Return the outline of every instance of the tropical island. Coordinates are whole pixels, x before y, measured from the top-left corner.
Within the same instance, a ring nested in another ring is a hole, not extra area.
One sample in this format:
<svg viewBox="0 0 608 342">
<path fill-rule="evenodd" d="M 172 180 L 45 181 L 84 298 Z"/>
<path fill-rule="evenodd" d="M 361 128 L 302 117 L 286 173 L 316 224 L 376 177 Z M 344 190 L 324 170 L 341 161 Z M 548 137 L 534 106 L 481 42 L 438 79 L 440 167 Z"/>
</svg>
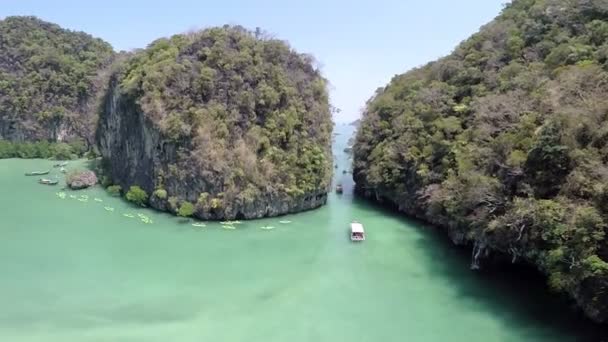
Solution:
<svg viewBox="0 0 608 342">
<path fill-rule="evenodd" d="M 318 207 L 325 204 L 332 172 L 331 137 L 333 127 L 325 81 L 314 66 L 312 57 L 296 53 L 285 42 L 264 37 L 262 32 L 250 32 L 240 27 L 225 26 L 159 40 L 117 66 L 117 71 L 112 75 L 99 120 L 97 140 L 109 182 L 126 189 L 144 190 L 148 200 L 141 201 L 157 209 L 178 213 L 183 206 L 195 208 L 194 216 L 204 219 L 247 219 L 291 213 Z"/>
<path fill-rule="evenodd" d="M 102 184 L 140 205 L 205 219 L 228 219 L 273 216 L 315 208 L 326 203 L 332 171 L 331 144 L 332 124 L 326 82 L 316 67 L 312 56 L 297 53 L 285 42 L 270 38 L 260 30 L 250 32 L 241 27 L 226 26 L 157 40 L 146 49 L 132 53 L 115 53 L 109 44 L 84 33 L 70 31 L 33 17 L 9 17 L 0 22 L 0 112 L 0 158 L 42 158 L 75 159 L 87 153 L 92 157 L 102 154 Z"/>
<path fill-rule="evenodd" d="M 444 228 L 454 243 L 472 246 L 472 268 L 495 262 L 531 263 L 547 276 L 550 287 L 556 291 L 568 293 L 591 319 L 600 322 L 608 322 L 608 239 L 606 233 L 608 218 L 608 148 L 606 136 L 608 107 L 608 8 L 595 1 L 554 1 L 516 0 L 506 6 L 499 16 L 457 47 L 451 55 L 396 77 L 385 87 L 378 90 L 368 104 L 359 128 L 354 149 L 354 175 L 357 191 L 364 196 L 389 204 L 409 215 Z"/>
</svg>

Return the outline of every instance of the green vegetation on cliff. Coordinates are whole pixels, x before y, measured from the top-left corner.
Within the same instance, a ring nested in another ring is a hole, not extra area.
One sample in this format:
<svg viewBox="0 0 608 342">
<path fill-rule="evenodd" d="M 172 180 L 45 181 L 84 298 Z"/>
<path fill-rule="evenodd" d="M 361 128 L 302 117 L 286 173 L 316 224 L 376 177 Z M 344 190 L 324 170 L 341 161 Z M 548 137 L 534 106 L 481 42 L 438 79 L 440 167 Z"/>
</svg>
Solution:
<svg viewBox="0 0 608 342">
<path fill-rule="evenodd" d="M 185 201 L 196 203 L 196 212 L 204 217 L 247 216 L 264 216 L 265 202 L 285 197 L 302 198 L 326 192 L 330 182 L 332 161 L 330 147 L 332 124 L 325 81 L 315 67 L 310 56 L 296 53 L 283 41 L 266 38 L 260 31 L 250 32 L 240 27 L 225 26 L 158 40 L 128 60 L 115 77 L 117 91 L 106 107 L 98 133 L 102 154 L 114 169 L 109 170 L 113 181 L 124 186 L 138 184 L 150 193 L 156 188 L 165 190 L 163 198 L 154 195 L 151 200 L 164 202 L 168 195 L 172 200 L 159 206 L 177 210 L 175 203 Z M 138 174 L 128 174 L 119 155 L 143 155 L 139 165 L 149 171 Z M 115 128 L 145 122 L 145 130 L 128 136 L 115 138 Z M 154 160 L 146 160 L 146 146 L 151 146 L 156 156 Z M 145 146 L 131 151 L 122 150 L 125 146 Z"/>
<path fill-rule="evenodd" d="M 69 159 L 74 159 L 83 156 L 87 150 L 86 144 L 80 140 L 74 140 L 69 143 L 51 143 L 47 141 L 29 142 L 13 142 L 4 140 L 0 140 L 0 159 L 9 158 L 40 158 Z"/>
<path fill-rule="evenodd" d="M 608 6 L 603 1 L 515 0 L 505 8 L 501 15 L 463 43 L 449 56 L 394 78 L 387 87 L 380 89 L 368 104 L 354 145 L 354 176 L 361 193 L 391 202 L 407 213 L 445 227 L 456 242 L 475 244 L 474 263 L 489 250 L 534 263 L 547 274 L 552 288 L 570 293 L 590 317 L 600 321 L 608 321 L 608 240 L 606 236 L 608 208 Z"/>
<path fill-rule="evenodd" d="M 127 200 L 136 204 L 140 206 L 144 206 L 147 202 L 148 198 L 148 194 L 142 189 L 138 186 L 131 186 L 125 196 Z"/>
<path fill-rule="evenodd" d="M 100 70 L 109 64 L 114 52 L 110 45 L 85 33 L 69 31 L 33 17 L 8 17 L 0 21 L 0 139 L 16 141 L 57 141 L 72 140 L 76 137 L 90 141 L 96 118 L 96 101 L 102 86 Z"/>
</svg>

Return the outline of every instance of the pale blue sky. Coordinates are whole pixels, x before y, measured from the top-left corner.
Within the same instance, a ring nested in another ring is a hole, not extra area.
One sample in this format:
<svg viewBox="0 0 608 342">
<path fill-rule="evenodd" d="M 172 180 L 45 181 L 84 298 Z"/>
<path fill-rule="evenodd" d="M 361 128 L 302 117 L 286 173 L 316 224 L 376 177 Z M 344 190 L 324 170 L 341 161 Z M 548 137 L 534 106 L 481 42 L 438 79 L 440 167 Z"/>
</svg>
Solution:
<svg viewBox="0 0 608 342">
<path fill-rule="evenodd" d="M 239 24 L 251 29 L 259 27 L 290 43 L 298 51 L 313 54 L 320 63 L 325 77 L 330 81 L 332 104 L 343 111 L 336 118 L 337 122 L 351 121 L 359 116 L 360 109 L 377 88 L 384 85 L 395 75 L 447 54 L 461 41 L 476 31 L 500 12 L 506 0 L 437 0 L 415 1 L 408 0 L 342 1 L 319 0 L 295 1 L 260 0 L 256 1 L 234 0 L 195 1 L 183 0 L 158 1 L 100 0 L 89 1 L 79 0 L 0 0 L 0 18 L 11 15 L 33 15 L 71 29 L 84 31 L 108 41 L 118 50 L 127 50 L 144 47 L 156 38 L 205 27 L 227 24 Z"/>
</svg>

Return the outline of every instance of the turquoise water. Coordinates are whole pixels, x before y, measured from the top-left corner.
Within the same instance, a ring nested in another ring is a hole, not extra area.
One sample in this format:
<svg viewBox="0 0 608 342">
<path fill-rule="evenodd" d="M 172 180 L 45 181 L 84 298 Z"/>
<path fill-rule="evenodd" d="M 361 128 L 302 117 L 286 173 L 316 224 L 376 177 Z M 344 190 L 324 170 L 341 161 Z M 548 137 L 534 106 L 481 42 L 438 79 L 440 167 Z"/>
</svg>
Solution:
<svg viewBox="0 0 608 342">
<path fill-rule="evenodd" d="M 352 197 L 350 175 L 342 175 L 348 158 L 342 151 L 352 128 L 339 125 L 335 148 L 340 166 L 335 177 L 345 185 L 345 195 L 331 195 L 327 206 L 314 211 L 272 219 L 245 222 L 233 230 L 222 229 L 218 223 L 207 223 L 207 227 L 198 228 L 168 215 L 134 207 L 98 188 L 77 192 L 68 192 L 64 200 L 55 195 L 61 188 L 38 185 L 35 177 L 22 176 L 25 171 L 45 169 L 54 162 L 41 160 L 0 160 L 0 341 L 420 341 L 596 341 L 600 329 L 570 313 L 566 304 L 553 300 L 541 282 L 518 273 L 477 273 L 469 271 L 468 254 L 448 244 L 440 233 Z M 362 245 L 349 242 L 347 228 L 351 219 L 359 219 L 366 227 L 368 238 Z M 126 218 L 124 213 L 143 214 L 153 219 L 154 224 L 145 224 L 138 217 Z M 259 229 L 265 225 L 275 226 L 273 230 Z M 89 197 L 87 201 L 78 201 L 83 194 Z"/>
</svg>

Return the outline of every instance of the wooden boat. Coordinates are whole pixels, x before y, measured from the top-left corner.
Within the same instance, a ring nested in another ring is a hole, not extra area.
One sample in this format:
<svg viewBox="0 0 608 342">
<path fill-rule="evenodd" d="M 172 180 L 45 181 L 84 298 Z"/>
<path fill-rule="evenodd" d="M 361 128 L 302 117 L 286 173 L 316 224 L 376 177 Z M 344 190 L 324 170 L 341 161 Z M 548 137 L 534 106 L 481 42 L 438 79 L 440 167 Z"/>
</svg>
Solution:
<svg viewBox="0 0 608 342">
<path fill-rule="evenodd" d="M 355 242 L 356 241 L 364 241 L 365 239 L 365 234 L 364 229 L 362 224 L 355 221 L 353 221 L 350 226 L 350 235 L 351 241 Z"/>
<path fill-rule="evenodd" d="M 68 165 L 68 162 L 63 162 L 53 165 L 54 168 L 64 167 Z"/>
<path fill-rule="evenodd" d="M 53 179 L 42 178 L 37 181 L 41 184 L 48 185 L 54 185 L 58 184 L 59 181 L 57 179 L 51 180 Z"/>
<path fill-rule="evenodd" d="M 342 194 L 343 192 L 343 188 L 341 184 L 338 184 L 336 187 L 336 193 L 338 194 Z"/>
<path fill-rule="evenodd" d="M 50 173 L 50 170 L 45 170 L 47 171 L 34 171 L 25 173 L 25 176 L 36 176 L 45 175 Z"/>
</svg>

